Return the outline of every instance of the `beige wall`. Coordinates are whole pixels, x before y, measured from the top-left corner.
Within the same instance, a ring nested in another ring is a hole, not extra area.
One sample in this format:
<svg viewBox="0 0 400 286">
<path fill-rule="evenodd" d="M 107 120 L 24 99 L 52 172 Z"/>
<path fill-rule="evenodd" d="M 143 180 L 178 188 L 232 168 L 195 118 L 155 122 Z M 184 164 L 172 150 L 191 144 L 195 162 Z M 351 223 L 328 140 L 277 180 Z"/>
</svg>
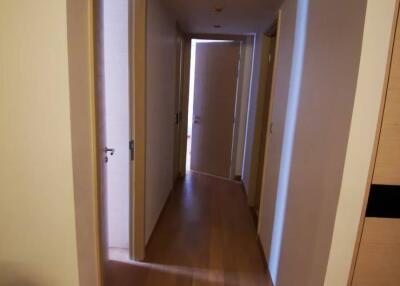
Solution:
<svg viewBox="0 0 400 286">
<path fill-rule="evenodd" d="M 328 266 L 324 286 L 346 286 L 348 281 L 354 249 L 356 243 L 358 228 L 362 214 L 366 188 L 369 183 L 370 162 L 373 152 L 381 102 L 385 87 L 385 75 L 388 62 L 388 56 L 392 41 L 392 31 L 396 7 L 396 0 L 381 1 L 377 0 L 368 0 L 359 72 L 358 77 L 355 101 L 353 111 L 342 182 L 340 188 L 340 196 L 337 210 Z"/>
<path fill-rule="evenodd" d="M 73 286 L 78 284 L 77 247 L 75 225 L 74 194 L 72 163 L 70 109 L 69 92 L 66 1 L 41 0 L 27 1 L 1 0 L 0 6 L 0 127 L 2 156 L 0 170 L 1 199 L 0 204 L 0 285 L 8 285 Z"/>
<path fill-rule="evenodd" d="M 341 182 L 357 80 L 366 2 L 362 0 L 349 1 L 345 0 L 332 1 L 328 0 L 309 0 L 303 63 L 299 62 L 292 66 L 291 87 L 289 94 L 288 106 L 294 107 L 292 111 L 297 110 L 297 114 L 290 111 L 286 117 L 286 129 L 294 116 L 293 137 L 285 131 L 283 146 L 290 146 L 292 140 L 293 148 L 284 149 L 282 154 L 281 171 L 278 189 L 278 201 L 284 206 L 277 206 L 284 210 L 284 218 L 279 256 L 279 264 L 276 286 L 309 285 L 322 285 L 324 282 Z M 301 73 L 299 90 L 296 90 L 296 73 Z M 297 37 L 301 37 L 296 30 L 294 57 L 298 57 L 296 46 Z M 298 105 L 295 98 L 298 91 Z M 289 169 L 285 178 L 285 168 Z"/>
<path fill-rule="evenodd" d="M 147 58 L 146 101 L 146 173 L 145 204 L 145 224 L 146 242 L 148 241 L 163 207 L 169 194 L 173 187 L 173 164 L 174 132 L 175 116 L 174 109 L 176 86 L 176 40 L 177 34 L 175 21 L 167 12 L 159 0 L 155 1 L 148 1 L 147 22 Z"/>
</svg>

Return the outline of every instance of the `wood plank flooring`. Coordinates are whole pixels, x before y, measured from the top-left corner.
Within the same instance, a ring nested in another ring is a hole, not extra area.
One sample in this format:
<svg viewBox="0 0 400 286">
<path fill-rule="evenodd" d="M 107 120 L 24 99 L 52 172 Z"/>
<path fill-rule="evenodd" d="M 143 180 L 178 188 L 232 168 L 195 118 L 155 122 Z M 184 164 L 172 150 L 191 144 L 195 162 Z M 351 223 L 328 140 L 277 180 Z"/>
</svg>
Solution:
<svg viewBox="0 0 400 286">
<path fill-rule="evenodd" d="M 173 190 L 146 249 L 146 258 L 144 262 L 129 262 L 127 250 L 111 250 L 110 258 L 114 260 L 109 262 L 106 267 L 106 286 L 176 286 L 230 285 L 235 286 L 272 286 L 262 256 L 257 240 L 256 229 L 241 184 L 200 174 L 190 174 Z"/>
</svg>

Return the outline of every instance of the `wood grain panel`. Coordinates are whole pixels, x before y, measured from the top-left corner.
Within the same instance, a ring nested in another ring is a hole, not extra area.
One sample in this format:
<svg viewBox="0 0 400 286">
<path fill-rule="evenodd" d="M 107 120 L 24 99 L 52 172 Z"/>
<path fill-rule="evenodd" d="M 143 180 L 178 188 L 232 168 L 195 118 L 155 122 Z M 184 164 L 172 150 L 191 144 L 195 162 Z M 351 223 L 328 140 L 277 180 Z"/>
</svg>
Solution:
<svg viewBox="0 0 400 286">
<path fill-rule="evenodd" d="M 352 286 L 400 286 L 400 219 L 374 218 L 366 218 L 355 270 L 353 282 Z"/>
<path fill-rule="evenodd" d="M 399 26 L 397 26 L 394 45 L 387 93 L 379 143 L 373 180 L 373 184 L 400 185 L 400 37 Z"/>
</svg>

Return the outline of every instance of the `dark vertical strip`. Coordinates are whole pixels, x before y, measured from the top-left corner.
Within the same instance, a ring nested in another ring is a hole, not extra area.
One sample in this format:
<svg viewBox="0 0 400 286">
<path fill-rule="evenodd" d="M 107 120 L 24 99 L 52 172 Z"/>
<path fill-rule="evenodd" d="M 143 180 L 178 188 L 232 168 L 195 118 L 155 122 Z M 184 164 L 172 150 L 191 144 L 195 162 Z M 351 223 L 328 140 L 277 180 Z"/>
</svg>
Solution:
<svg viewBox="0 0 400 286">
<path fill-rule="evenodd" d="M 386 185 L 372 185 L 368 201 L 366 216 L 369 217 L 392 218 L 400 218 L 400 186 Z"/>
</svg>

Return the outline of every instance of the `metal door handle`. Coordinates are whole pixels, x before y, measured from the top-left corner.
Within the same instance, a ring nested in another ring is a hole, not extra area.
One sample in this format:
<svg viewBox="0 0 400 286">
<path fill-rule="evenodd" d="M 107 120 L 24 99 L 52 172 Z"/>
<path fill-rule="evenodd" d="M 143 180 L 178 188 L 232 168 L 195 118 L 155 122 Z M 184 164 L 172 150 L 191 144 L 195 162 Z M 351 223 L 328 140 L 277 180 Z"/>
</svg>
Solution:
<svg viewBox="0 0 400 286">
<path fill-rule="evenodd" d="M 105 154 L 107 155 L 109 152 L 111 156 L 114 155 L 115 151 L 115 149 L 113 148 L 109 148 L 105 147 L 104 150 Z"/>
<path fill-rule="evenodd" d="M 114 155 L 115 151 L 115 149 L 113 148 L 109 148 L 105 147 L 104 149 L 105 157 L 104 159 L 107 164 L 108 160 L 108 153 L 112 156 Z"/>
<path fill-rule="evenodd" d="M 196 124 L 200 123 L 200 117 L 199 116 L 195 116 L 194 119 L 193 123 Z"/>
</svg>

